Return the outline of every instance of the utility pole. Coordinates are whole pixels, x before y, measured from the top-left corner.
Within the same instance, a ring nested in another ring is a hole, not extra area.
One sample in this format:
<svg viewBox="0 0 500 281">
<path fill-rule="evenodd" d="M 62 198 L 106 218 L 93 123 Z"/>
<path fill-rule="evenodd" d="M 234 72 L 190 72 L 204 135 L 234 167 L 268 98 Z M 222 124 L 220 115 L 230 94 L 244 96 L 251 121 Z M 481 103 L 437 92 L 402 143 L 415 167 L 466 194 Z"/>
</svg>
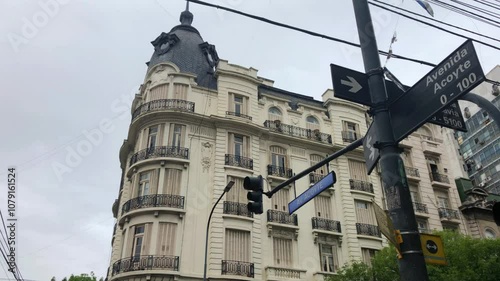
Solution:
<svg viewBox="0 0 500 281">
<path fill-rule="evenodd" d="M 404 167 L 400 154 L 400 150 L 394 136 L 391 119 L 388 109 L 388 98 L 386 90 L 383 72 L 381 65 L 371 17 L 367 0 L 353 0 L 353 3 L 365 70 L 368 77 L 371 100 L 374 105 L 370 111 L 374 119 L 374 128 L 377 132 L 378 140 L 374 145 L 379 149 L 383 186 L 391 219 L 396 230 L 400 230 L 404 242 L 400 245 L 402 257 L 399 261 L 400 280 L 411 281 L 428 281 L 427 269 L 421 247 L 420 239 Z"/>
</svg>

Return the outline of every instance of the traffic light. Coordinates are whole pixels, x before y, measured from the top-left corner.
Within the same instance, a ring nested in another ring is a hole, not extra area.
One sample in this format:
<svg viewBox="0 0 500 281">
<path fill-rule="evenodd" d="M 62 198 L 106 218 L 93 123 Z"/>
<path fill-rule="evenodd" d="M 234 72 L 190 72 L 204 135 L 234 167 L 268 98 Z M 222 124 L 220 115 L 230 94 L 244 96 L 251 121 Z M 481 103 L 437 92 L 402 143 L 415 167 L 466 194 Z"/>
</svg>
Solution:
<svg viewBox="0 0 500 281">
<path fill-rule="evenodd" d="M 496 202 L 493 206 L 493 208 L 492 209 L 495 222 L 498 225 L 496 226 L 500 226 L 500 202 Z"/>
<path fill-rule="evenodd" d="M 248 211 L 257 214 L 263 214 L 263 179 L 260 175 L 257 177 L 245 177 L 243 185 L 246 190 L 251 190 L 247 194 L 247 198 L 249 201 L 248 206 L 247 204 Z"/>
</svg>

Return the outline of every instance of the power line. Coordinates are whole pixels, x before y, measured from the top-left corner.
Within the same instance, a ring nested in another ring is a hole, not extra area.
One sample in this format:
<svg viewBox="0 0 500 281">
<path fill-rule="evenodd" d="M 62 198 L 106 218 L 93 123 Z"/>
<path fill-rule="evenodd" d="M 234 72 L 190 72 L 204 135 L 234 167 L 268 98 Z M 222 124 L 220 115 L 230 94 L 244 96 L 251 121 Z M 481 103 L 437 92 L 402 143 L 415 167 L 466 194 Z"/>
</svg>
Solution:
<svg viewBox="0 0 500 281">
<path fill-rule="evenodd" d="M 464 6 L 473 10 L 481 12 L 490 16 L 491 16 L 495 17 L 499 15 L 494 12 L 490 11 L 489 11 L 481 7 L 475 6 L 471 4 L 462 2 L 463 1 L 455 0 L 449 0 L 460 5 Z"/>
<path fill-rule="evenodd" d="M 460 8 L 447 3 L 442 2 L 437 0 L 427 0 L 436 5 L 454 12 L 476 20 L 480 21 L 498 28 L 500 28 L 500 25 L 493 23 L 496 22 L 490 19 L 486 18 L 485 17 Z"/>
<path fill-rule="evenodd" d="M 196 0 L 186 0 L 189 2 L 224 10 L 247 17 L 268 23 L 274 25 L 290 29 L 311 35 L 317 37 L 345 44 L 356 47 L 361 47 L 361 45 L 348 41 L 341 39 L 335 38 L 330 36 L 307 30 L 285 24 L 281 23 L 265 18 L 245 13 L 240 11 L 225 7 L 208 3 L 202 1 Z M 424 61 L 411 58 L 400 55 L 395 54 L 391 54 L 391 58 L 395 58 L 403 60 L 411 61 L 417 63 L 432 66 L 434 66 Z M 390 54 L 385 51 L 379 50 L 379 54 L 386 56 Z"/>
<path fill-rule="evenodd" d="M 471 40 L 478 43 L 495 49 L 500 51 L 500 48 L 490 44 L 466 36 L 446 29 L 430 23 L 414 18 L 397 11 L 388 8 L 372 2 L 368 2 L 372 5 L 377 7 L 397 14 L 407 18 L 429 26 L 433 27 L 437 29 L 454 35 L 462 38 Z"/>
<path fill-rule="evenodd" d="M 479 3 L 483 5 L 491 7 L 495 9 L 500 9 L 500 5 L 493 3 L 483 0 L 472 0 Z"/>
<path fill-rule="evenodd" d="M 378 3 L 400 10 L 404 11 L 413 15 L 425 18 L 439 23 L 445 25 L 458 29 L 474 34 L 480 36 L 499 42 L 500 42 L 500 40 L 477 32 L 470 30 L 454 25 L 435 19 L 426 17 L 418 13 L 402 8 L 383 2 L 379 0 L 371 0 Z"/>
</svg>

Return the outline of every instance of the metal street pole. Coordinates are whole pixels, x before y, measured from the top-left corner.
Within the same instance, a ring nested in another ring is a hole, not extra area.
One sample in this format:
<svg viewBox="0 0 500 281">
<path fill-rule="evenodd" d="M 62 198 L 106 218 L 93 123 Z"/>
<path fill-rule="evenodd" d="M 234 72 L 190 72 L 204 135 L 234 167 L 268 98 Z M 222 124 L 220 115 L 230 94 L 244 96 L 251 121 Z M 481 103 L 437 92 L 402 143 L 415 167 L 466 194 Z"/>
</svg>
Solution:
<svg viewBox="0 0 500 281">
<path fill-rule="evenodd" d="M 205 246 L 204 265 L 204 275 L 203 280 L 206 281 L 207 279 L 207 265 L 208 245 L 209 230 L 211 218 L 216 207 L 219 202 L 225 194 L 225 193 L 229 192 L 233 185 L 234 185 L 234 181 L 230 181 L 225 187 L 223 192 L 213 206 L 209 215 L 208 222 L 207 220 L 206 237 Z"/>
<path fill-rule="evenodd" d="M 390 117 L 388 109 L 387 94 L 374 31 L 367 0 L 353 0 L 353 4 L 366 74 L 369 76 L 369 89 L 373 106 L 370 113 L 373 115 L 378 137 L 377 147 L 381 155 L 380 163 L 383 185 L 390 216 L 396 229 L 401 231 L 403 242 L 401 248 L 402 259 L 399 259 L 400 280 L 411 281 L 428 281 L 427 269 L 421 247 L 420 239 L 404 167 L 400 154 L 400 150 L 394 136 Z"/>
</svg>

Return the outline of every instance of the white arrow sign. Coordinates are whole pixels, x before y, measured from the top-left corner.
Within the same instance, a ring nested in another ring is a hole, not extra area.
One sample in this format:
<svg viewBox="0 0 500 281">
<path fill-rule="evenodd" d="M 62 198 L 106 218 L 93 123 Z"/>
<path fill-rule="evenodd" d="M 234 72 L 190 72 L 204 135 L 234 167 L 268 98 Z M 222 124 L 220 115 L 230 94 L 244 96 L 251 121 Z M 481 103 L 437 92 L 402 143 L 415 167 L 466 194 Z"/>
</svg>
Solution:
<svg viewBox="0 0 500 281">
<path fill-rule="evenodd" d="M 437 246 L 435 245 L 430 245 L 428 244 L 426 245 L 427 249 L 436 251 L 437 250 Z"/>
<path fill-rule="evenodd" d="M 367 141 L 366 147 L 367 145 L 367 147 L 370 151 L 369 159 L 373 161 L 375 156 L 375 150 L 371 143 L 372 137 L 373 136 L 368 136 Z"/>
<path fill-rule="evenodd" d="M 352 93 L 357 93 L 358 91 L 362 89 L 362 87 L 359 82 L 352 77 L 350 76 L 345 76 L 351 81 L 341 80 L 341 84 L 351 87 L 352 88 L 348 91 Z"/>
</svg>

